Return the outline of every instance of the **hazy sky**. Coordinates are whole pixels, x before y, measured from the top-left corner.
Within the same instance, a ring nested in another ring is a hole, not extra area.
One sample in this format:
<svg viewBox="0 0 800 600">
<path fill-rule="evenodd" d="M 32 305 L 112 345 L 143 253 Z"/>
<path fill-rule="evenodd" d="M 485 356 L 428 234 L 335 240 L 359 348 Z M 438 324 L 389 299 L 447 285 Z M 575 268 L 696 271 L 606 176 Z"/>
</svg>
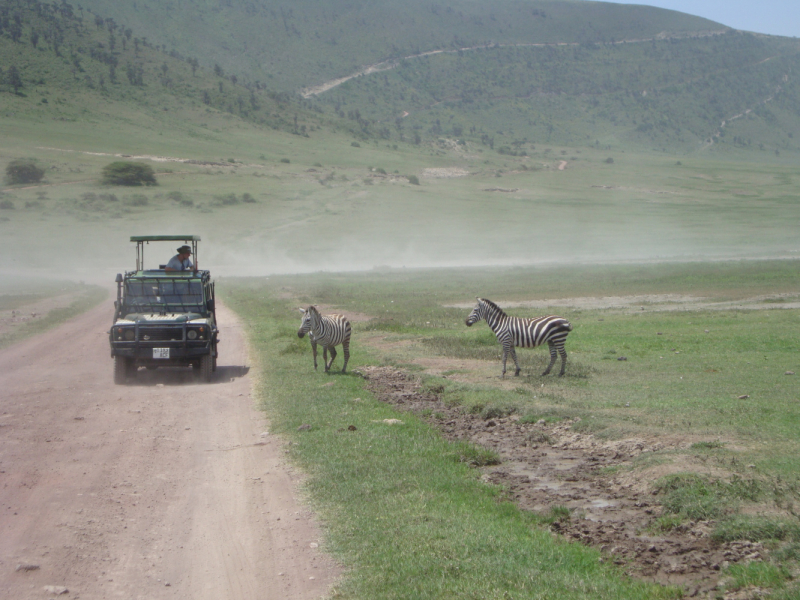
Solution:
<svg viewBox="0 0 800 600">
<path fill-rule="evenodd" d="M 670 9 L 710 19 L 736 29 L 783 36 L 800 37 L 800 0 L 616 0 L 617 3 L 647 5 Z"/>
</svg>

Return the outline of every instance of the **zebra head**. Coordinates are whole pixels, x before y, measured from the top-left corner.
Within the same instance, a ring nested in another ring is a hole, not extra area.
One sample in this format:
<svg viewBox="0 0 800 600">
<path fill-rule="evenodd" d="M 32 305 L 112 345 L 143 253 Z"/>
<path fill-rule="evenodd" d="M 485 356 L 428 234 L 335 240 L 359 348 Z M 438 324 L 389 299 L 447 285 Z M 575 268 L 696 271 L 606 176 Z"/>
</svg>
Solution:
<svg viewBox="0 0 800 600">
<path fill-rule="evenodd" d="M 467 318 L 465 322 L 466 326 L 469 327 L 481 320 L 483 317 L 482 313 L 483 301 L 481 298 L 477 298 L 477 303 Z"/>
<path fill-rule="evenodd" d="M 302 308 L 299 308 L 300 312 L 303 314 L 300 327 L 298 331 L 298 337 L 303 338 L 305 334 L 312 330 L 314 326 L 319 320 L 319 311 L 312 305 L 306 309 Z"/>
</svg>

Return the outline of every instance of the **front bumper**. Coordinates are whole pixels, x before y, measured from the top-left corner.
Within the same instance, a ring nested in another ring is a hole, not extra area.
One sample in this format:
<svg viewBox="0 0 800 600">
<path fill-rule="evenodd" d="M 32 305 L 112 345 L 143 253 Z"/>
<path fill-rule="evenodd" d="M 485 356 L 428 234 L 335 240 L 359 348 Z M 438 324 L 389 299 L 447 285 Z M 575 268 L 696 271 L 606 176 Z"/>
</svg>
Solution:
<svg viewBox="0 0 800 600">
<path fill-rule="evenodd" d="M 191 329 L 185 323 L 173 327 L 138 325 L 132 328 L 135 333 L 133 340 L 120 339 L 115 333 L 113 326 L 109 334 L 109 338 L 111 349 L 111 357 L 119 356 L 131 359 L 136 364 L 142 366 L 154 365 L 159 366 L 171 366 L 192 364 L 198 361 L 202 356 L 211 355 L 216 358 L 217 352 L 216 346 L 218 332 L 214 329 L 206 333 L 208 339 L 188 339 L 187 332 Z"/>
</svg>

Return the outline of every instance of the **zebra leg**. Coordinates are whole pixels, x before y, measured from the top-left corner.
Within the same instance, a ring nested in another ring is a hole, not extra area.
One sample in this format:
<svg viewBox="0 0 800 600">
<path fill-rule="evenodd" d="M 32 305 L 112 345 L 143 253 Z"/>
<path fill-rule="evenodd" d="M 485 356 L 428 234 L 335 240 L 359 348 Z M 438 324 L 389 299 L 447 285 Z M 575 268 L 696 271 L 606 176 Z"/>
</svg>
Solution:
<svg viewBox="0 0 800 600">
<path fill-rule="evenodd" d="M 520 372 L 520 369 L 518 361 L 515 350 L 513 346 L 510 348 L 510 352 L 515 364 L 515 376 L 519 376 Z"/>
<path fill-rule="evenodd" d="M 503 349 L 502 360 L 502 372 L 501 377 L 504 377 L 506 372 L 506 366 L 507 360 L 508 350 L 504 345 Z"/>
<path fill-rule="evenodd" d="M 326 371 L 329 371 L 337 355 L 337 353 L 334 346 L 329 347 L 331 358 L 329 363 L 327 363 L 326 367 Z"/>
<path fill-rule="evenodd" d="M 317 370 L 317 345 L 313 340 L 311 343 L 315 370 Z"/>
<path fill-rule="evenodd" d="M 349 359 L 350 355 L 349 348 L 349 338 L 343 342 L 344 364 L 342 369 L 342 373 L 346 373 L 346 369 Z"/>
<path fill-rule="evenodd" d="M 555 346 L 552 342 L 548 342 L 550 354 L 551 359 L 549 364 L 545 371 L 542 374 L 543 377 L 549 374 L 552 368 L 556 361 L 557 357 L 557 351 Z M 563 373 L 563 361 L 562 363 L 562 375 Z"/>
<path fill-rule="evenodd" d="M 565 368 L 567 356 L 567 354 L 564 348 L 563 347 L 558 349 L 559 353 L 561 357 L 561 370 L 559 374 L 559 376 L 563 376 L 565 372 Z"/>
</svg>

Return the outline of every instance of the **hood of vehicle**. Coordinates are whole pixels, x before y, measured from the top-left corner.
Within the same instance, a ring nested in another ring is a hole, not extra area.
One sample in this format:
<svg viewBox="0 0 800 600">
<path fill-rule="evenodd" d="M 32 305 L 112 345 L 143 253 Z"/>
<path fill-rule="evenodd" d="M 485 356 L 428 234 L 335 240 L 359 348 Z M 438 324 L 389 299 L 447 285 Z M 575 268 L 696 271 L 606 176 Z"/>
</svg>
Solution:
<svg viewBox="0 0 800 600">
<path fill-rule="evenodd" d="M 161 325 L 191 323 L 192 324 L 208 324 L 209 319 L 197 313 L 167 313 L 163 314 L 159 313 L 132 313 L 117 321 L 116 325 L 135 324 L 148 324 L 148 323 Z"/>
</svg>

